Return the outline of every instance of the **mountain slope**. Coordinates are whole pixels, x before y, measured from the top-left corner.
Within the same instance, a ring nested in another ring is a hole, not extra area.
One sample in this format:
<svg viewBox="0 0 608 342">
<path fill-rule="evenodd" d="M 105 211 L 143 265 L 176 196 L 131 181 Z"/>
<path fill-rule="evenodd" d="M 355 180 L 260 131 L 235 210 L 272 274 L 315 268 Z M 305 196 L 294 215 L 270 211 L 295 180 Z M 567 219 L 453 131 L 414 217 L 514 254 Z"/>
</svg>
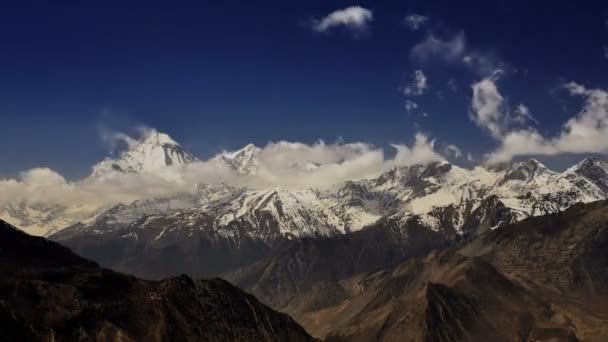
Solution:
<svg viewBox="0 0 608 342">
<path fill-rule="evenodd" d="M 144 281 L 100 268 L 94 263 L 77 256 L 66 248 L 42 238 L 29 236 L 0 220 L 0 271 L 4 274 L 0 279 L 0 333 L 5 341 L 35 341 L 44 340 L 61 341 L 84 340 L 133 341 L 164 341 L 169 340 L 192 341 L 249 341 L 253 340 L 274 341 L 311 341 L 311 337 L 288 316 L 275 312 L 261 304 L 256 299 L 221 280 L 193 280 L 186 276 L 155 282 Z"/>
<path fill-rule="evenodd" d="M 511 340 L 604 341 L 608 336 L 608 256 L 605 252 L 608 247 L 608 201 L 586 204 L 578 204 L 563 212 L 529 219 L 484 233 L 464 245 L 433 252 L 424 258 L 412 258 L 398 265 L 387 263 L 385 270 L 369 273 L 362 269 L 351 269 L 333 276 L 332 265 L 318 264 L 317 277 L 308 282 L 310 269 L 289 267 L 295 257 L 300 265 L 308 265 L 322 254 L 315 252 L 311 254 L 302 253 L 300 248 L 293 248 L 257 264 L 227 275 L 227 279 L 251 291 L 264 301 L 290 314 L 316 336 L 338 341 L 366 341 L 371 340 L 394 341 L 450 341 Z M 305 278 L 299 288 L 288 288 L 281 284 L 291 280 Z M 315 251 L 329 242 L 316 240 L 306 249 Z M 388 245 L 383 251 L 384 255 L 395 254 L 395 247 Z"/>
</svg>

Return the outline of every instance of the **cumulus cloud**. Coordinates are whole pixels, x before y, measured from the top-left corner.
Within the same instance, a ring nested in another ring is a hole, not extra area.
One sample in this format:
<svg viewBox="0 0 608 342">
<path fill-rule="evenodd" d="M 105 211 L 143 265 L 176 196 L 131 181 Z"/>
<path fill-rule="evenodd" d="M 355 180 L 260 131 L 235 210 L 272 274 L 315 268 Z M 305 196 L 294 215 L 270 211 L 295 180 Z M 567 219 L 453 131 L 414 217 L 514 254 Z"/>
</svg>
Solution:
<svg viewBox="0 0 608 342">
<path fill-rule="evenodd" d="M 48 168 L 36 168 L 20 173 L 21 180 L 26 184 L 35 187 L 41 187 L 59 185 L 65 184 L 66 181 L 64 177 L 52 170 Z"/>
<path fill-rule="evenodd" d="M 426 76 L 421 69 L 415 70 L 411 76 L 410 82 L 404 87 L 403 92 L 404 95 L 413 96 L 419 96 L 425 93 L 428 88 L 428 80 Z"/>
<path fill-rule="evenodd" d="M 319 20 L 313 20 L 312 25 L 312 29 L 317 32 L 327 32 L 332 29 L 338 27 L 344 27 L 356 33 L 359 33 L 367 31 L 369 23 L 373 20 L 373 12 L 360 6 L 352 6 L 343 9 L 334 11 L 323 18 Z"/>
<path fill-rule="evenodd" d="M 420 42 L 413 46 L 410 52 L 410 58 L 416 62 L 422 64 L 434 61 L 439 61 L 451 65 L 460 65 L 468 68 L 481 75 L 487 75 L 500 67 L 502 63 L 491 53 L 487 52 L 482 52 L 468 47 L 465 34 L 463 30 L 449 37 L 440 37 L 432 33 Z"/>
<path fill-rule="evenodd" d="M 391 145 L 396 149 L 397 152 L 393 160 L 387 162 L 387 166 L 409 166 L 417 164 L 425 164 L 438 161 L 443 161 L 446 159 L 435 150 L 435 140 L 429 140 L 428 136 L 422 133 L 417 133 L 415 136 L 415 141 L 413 146 L 409 146 L 400 144 L 395 144 Z"/>
<path fill-rule="evenodd" d="M 490 162 L 498 162 L 507 161 L 516 156 L 531 155 L 554 155 L 566 153 L 608 153 L 608 91 L 600 89 L 589 89 L 579 84 L 571 82 L 563 86 L 571 95 L 583 97 L 584 101 L 583 107 L 580 112 L 563 124 L 560 133 L 552 137 L 545 137 L 533 128 L 528 128 L 510 131 L 502 138 L 500 147 L 496 151 L 489 153 L 487 157 Z"/>
<path fill-rule="evenodd" d="M 404 25 L 405 25 L 410 29 L 414 31 L 418 30 L 429 21 L 429 17 L 418 14 L 413 13 L 406 16 L 403 21 Z"/>
</svg>

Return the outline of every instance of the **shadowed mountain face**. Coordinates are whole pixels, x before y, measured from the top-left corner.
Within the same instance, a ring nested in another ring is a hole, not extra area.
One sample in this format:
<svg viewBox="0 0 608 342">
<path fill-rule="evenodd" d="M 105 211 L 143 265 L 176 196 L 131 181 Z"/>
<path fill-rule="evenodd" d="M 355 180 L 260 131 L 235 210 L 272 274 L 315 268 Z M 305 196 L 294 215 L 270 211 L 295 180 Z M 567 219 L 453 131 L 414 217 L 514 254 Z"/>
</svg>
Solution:
<svg viewBox="0 0 608 342">
<path fill-rule="evenodd" d="M 487 232 L 464 244 L 428 254 L 424 257 L 412 258 L 398 265 L 387 263 L 384 270 L 369 273 L 363 268 L 345 268 L 335 276 L 327 276 L 322 263 L 314 261 L 317 253 L 307 254 L 302 246 L 294 247 L 275 257 L 226 276 L 230 280 L 250 290 L 264 302 L 295 317 L 313 335 L 332 341 L 500 341 L 608 341 L 608 218 L 608 201 L 589 204 L 578 204 L 564 212 L 530 219 Z M 305 279 L 295 289 L 285 285 L 294 279 Z M 306 247 L 312 251 L 329 242 L 316 241 L 317 247 Z M 390 255 L 395 247 L 387 246 L 383 255 Z M 326 268 L 335 268 L 328 259 Z M 292 267 L 296 259 L 298 267 Z"/>
<path fill-rule="evenodd" d="M 98 267 L 95 263 L 79 257 L 66 248 L 42 238 L 30 236 L 0 220 L 0 335 L 4 341 L 231 341 L 311 341 L 311 337 L 288 316 L 274 311 L 260 303 L 253 297 L 220 279 L 204 280 L 194 280 L 185 276 L 154 282 L 141 280 Z"/>
<path fill-rule="evenodd" d="M 401 226 L 391 221 L 385 221 L 371 228 L 350 234 L 321 239 L 309 239 L 297 240 L 285 246 L 271 257 L 244 268 L 225 275 L 226 279 L 254 292 L 270 305 L 283 310 L 293 306 L 317 307 L 317 294 L 322 305 L 328 300 L 340 300 L 345 297 L 344 290 L 340 286 L 336 286 L 335 282 L 353 275 L 395 266 L 412 257 L 425 256 L 431 249 L 445 247 L 448 242 L 440 233 L 429 231 L 414 219 Z M 314 297 L 306 297 L 301 303 L 299 295 L 307 293 L 313 291 Z"/>
</svg>

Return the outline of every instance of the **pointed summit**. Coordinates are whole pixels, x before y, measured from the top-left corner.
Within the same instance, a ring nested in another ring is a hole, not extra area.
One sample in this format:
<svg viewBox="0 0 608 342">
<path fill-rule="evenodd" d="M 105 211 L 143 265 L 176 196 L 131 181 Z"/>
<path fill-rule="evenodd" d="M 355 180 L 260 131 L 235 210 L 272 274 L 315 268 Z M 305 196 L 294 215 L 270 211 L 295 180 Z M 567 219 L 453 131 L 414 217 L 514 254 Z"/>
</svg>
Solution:
<svg viewBox="0 0 608 342">
<path fill-rule="evenodd" d="M 257 157 L 261 149 L 253 144 L 249 144 L 244 147 L 236 151 L 230 152 L 224 152 L 218 155 L 214 159 L 215 161 L 226 165 L 238 173 L 246 175 L 256 175 L 259 164 Z"/>
<path fill-rule="evenodd" d="M 174 140 L 167 134 L 152 129 L 145 132 L 142 138 L 138 140 L 130 140 L 128 149 L 121 153 L 117 159 L 107 158 L 94 166 L 90 178 L 97 178 L 110 176 L 123 173 L 138 173 L 153 172 L 170 165 L 183 165 L 197 160 L 197 158 L 189 152 L 185 150 Z"/>
<path fill-rule="evenodd" d="M 509 167 L 505 170 L 505 174 L 499 184 L 503 184 L 509 181 L 530 181 L 541 175 L 550 175 L 556 173 L 550 170 L 543 164 L 534 158 L 531 158 L 527 160 L 522 162 L 514 163 Z"/>
<path fill-rule="evenodd" d="M 180 145 L 167 134 L 160 132 L 154 129 L 152 129 L 146 132 L 141 143 L 149 145 L 156 145 L 160 146 L 167 145 L 179 146 Z"/>
</svg>

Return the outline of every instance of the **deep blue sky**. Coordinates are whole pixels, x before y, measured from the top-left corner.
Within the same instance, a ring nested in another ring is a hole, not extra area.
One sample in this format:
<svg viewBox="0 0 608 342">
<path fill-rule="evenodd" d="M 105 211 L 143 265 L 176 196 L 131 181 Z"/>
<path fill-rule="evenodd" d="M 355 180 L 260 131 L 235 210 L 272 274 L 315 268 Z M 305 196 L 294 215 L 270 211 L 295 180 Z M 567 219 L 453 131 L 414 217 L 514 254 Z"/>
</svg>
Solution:
<svg viewBox="0 0 608 342">
<path fill-rule="evenodd" d="M 608 1 L 327 1 L 196 1 L 25 1 L 3 2 L 0 6 L 0 175 L 14 175 L 17 171 L 45 165 L 71 177 L 85 175 L 91 165 L 108 154 L 98 135 L 99 125 L 125 129 L 142 123 L 166 132 L 203 158 L 224 148 L 233 149 L 251 142 L 261 145 L 273 139 L 310 142 L 320 139 L 370 142 L 380 146 L 396 142 L 409 142 L 418 128 L 445 143 L 452 143 L 478 155 L 496 144 L 467 118 L 471 85 L 480 76 L 459 66 L 424 65 L 432 90 L 415 101 L 430 115 L 426 118 L 409 114 L 404 110 L 405 97 L 400 90 L 413 70 L 420 68 L 409 57 L 409 50 L 429 33 L 448 35 L 464 30 L 470 48 L 495 55 L 511 69 L 500 82 L 501 91 L 513 104 L 525 102 L 539 121 L 541 132 L 555 132 L 567 118 L 575 114 L 577 102 L 556 90 L 562 82 L 574 80 L 591 87 L 608 88 L 608 61 L 602 48 L 608 45 Z M 306 26 L 311 19 L 351 5 L 367 7 L 375 14 L 367 36 L 355 38 L 345 29 L 319 35 Z M 401 23 L 407 13 L 419 13 L 431 18 L 430 25 L 413 33 Z M 451 94 L 445 84 L 449 78 L 455 78 L 459 91 Z M 437 90 L 445 95 L 440 101 Z"/>
</svg>

